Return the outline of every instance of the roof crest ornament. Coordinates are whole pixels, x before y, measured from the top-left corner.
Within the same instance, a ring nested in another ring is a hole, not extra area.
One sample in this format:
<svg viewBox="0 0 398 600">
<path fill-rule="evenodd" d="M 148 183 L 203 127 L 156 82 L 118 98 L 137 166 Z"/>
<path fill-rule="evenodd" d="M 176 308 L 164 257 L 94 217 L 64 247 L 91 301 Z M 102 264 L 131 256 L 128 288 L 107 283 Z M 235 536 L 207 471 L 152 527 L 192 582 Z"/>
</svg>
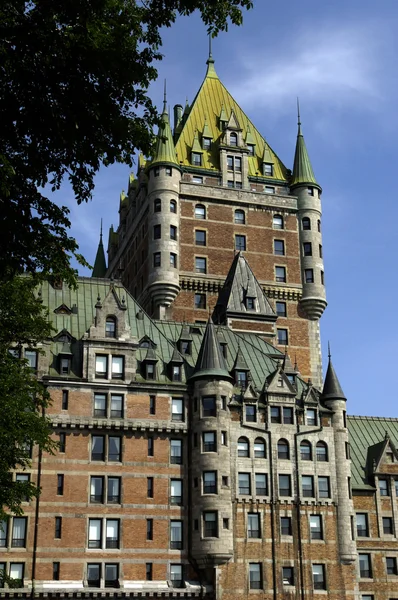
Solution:
<svg viewBox="0 0 398 600">
<path fill-rule="evenodd" d="M 164 79 L 164 91 L 163 108 L 163 113 L 167 112 L 167 94 L 166 83 L 166 79 Z"/>
<path fill-rule="evenodd" d="M 328 358 L 330 361 L 331 357 L 331 352 L 330 341 L 328 341 Z"/>
<path fill-rule="evenodd" d="M 301 125 L 300 108 L 299 99 L 297 96 L 297 107 L 298 125 L 298 135 L 301 135 Z"/>
</svg>

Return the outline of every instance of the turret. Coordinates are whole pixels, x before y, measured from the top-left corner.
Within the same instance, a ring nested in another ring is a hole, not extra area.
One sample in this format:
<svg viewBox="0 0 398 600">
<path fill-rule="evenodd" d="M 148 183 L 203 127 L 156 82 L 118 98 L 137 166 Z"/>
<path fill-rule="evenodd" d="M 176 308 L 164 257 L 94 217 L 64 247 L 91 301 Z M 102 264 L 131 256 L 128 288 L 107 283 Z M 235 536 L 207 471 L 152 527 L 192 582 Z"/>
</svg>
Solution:
<svg viewBox="0 0 398 600">
<path fill-rule="evenodd" d="M 334 436 L 334 442 L 336 469 L 337 518 L 340 559 L 343 563 L 351 563 L 355 561 L 357 556 L 355 543 L 352 539 L 351 528 L 351 521 L 355 514 L 351 494 L 351 463 L 347 453 L 349 439 L 346 421 L 346 399 L 334 369 L 329 350 L 329 362 L 322 394 L 320 399 L 323 404 L 333 412 L 332 419 L 332 424 Z"/>
<path fill-rule="evenodd" d="M 179 291 L 179 266 L 180 262 L 179 249 L 179 216 L 180 212 L 179 201 L 179 187 L 181 176 L 181 169 L 178 163 L 167 110 L 165 93 L 163 110 L 153 156 L 148 169 L 149 234 L 149 270 L 148 287 L 152 305 L 152 315 L 156 318 L 165 318 L 167 308 L 175 299 Z"/>
<path fill-rule="evenodd" d="M 321 226 L 321 194 L 322 190 L 316 180 L 311 164 L 301 129 L 300 114 L 298 110 L 298 131 L 293 170 L 290 188 L 292 192 L 298 199 L 298 213 L 303 293 L 300 305 L 310 320 L 318 320 L 322 315 L 327 303 L 324 282 L 324 273 Z"/>
<path fill-rule="evenodd" d="M 106 271 L 107 271 L 105 255 L 103 243 L 102 228 L 102 220 L 101 218 L 100 238 L 95 260 L 93 269 L 92 273 L 92 277 L 96 277 L 101 278 L 105 277 Z"/>
<path fill-rule="evenodd" d="M 200 568 L 207 570 L 207 580 L 213 582 L 213 568 L 228 561 L 233 555 L 233 541 L 231 483 L 231 464 L 229 450 L 229 417 L 228 404 L 232 396 L 233 388 L 233 381 L 228 371 L 221 349 L 214 324 L 209 320 L 205 332 L 193 375 L 190 379 L 193 400 L 192 411 L 192 427 L 190 439 L 192 461 L 190 466 L 191 486 L 193 492 L 191 510 L 192 543 L 189 551 Z"/>
</svg>

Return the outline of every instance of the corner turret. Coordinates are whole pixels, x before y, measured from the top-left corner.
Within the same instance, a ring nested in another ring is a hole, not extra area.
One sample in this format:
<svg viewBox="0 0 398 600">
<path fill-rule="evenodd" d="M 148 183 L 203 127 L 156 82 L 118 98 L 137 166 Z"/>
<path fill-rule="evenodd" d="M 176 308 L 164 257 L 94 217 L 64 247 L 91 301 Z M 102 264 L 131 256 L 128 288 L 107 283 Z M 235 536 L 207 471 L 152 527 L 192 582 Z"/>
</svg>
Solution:
<svg viewBox="0 0 398 600">
<path fill-rule="evenodd" d="M 107 270 L 106 263 L 104 248 L 103 243 L 102 224 L 102 220 L 101 218 L 100 238 L 95 260 L 93 269 L 92 273 L 92 277 L 104 278 Z"/>
</svg>

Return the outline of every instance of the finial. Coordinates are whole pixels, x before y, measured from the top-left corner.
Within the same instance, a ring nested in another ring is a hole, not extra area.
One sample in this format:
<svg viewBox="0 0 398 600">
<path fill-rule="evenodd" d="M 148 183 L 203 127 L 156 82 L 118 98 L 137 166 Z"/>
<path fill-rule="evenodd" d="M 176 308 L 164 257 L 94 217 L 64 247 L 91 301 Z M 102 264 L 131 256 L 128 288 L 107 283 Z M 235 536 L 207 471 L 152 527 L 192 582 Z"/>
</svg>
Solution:
<svg viewBox="0 0 398 600">
<path fill-rule="evenodd" d="M 207 58 L 212 59 L 212 36 L 210 32 L 209 35 L 209 57 Z"/>
<path fill-rule="evenodd" d="M 330 343 L 328 340 L 328 356 L 329 362 L 331 358 L 331 354 Z"/>
<path fill-rule="evenodd" d="M 166 85 L 166 78 L 164 81 L 164 93 L 163 108 L 163 112 L 166 112 L 167 108 L 167 102 Z"/>
<path fill-rule="evenodd" d="M 297 371 L 298 364 L 297 363 L 297 354 L 295 354 L 294 370 Z"/>
<path fill-rule="evenodd" d="M 297 107 L 298 125 L 298 135 L 301 135 L 301 123 L 300 110 L 299 99 L 297 96 Z"/>
<path fill-rule="evenodd" d="M 100 240 L 102 243 L 103 227 L 103 221 L 101 217 L 100 230 Z"/>
</svg>

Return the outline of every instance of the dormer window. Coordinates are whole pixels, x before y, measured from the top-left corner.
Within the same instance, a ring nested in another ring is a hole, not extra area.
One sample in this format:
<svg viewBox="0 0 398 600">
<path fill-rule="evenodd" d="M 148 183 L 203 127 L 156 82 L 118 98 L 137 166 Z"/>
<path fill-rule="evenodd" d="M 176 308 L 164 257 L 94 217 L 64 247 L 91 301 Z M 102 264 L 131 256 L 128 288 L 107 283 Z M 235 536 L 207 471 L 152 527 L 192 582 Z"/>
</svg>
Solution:
<svg viewBox="0 0 398 600">
<path fill-rule="evenodd" d="M 67 375 L 70 373 L 71 361 L 70 357 L 66 356 L 61 356 L 60 359 L 60 374 L 63 375 Z"/>
<path fill-rule="evenodd" d="M 200 153 L 196 152 L 192 152 L 192 154 L 191 161 L 194 166 L 198 166 L 198 167 L 202 166 L 202 156 Z"/>
<path fill-rule="evenodd" d="M 247 144 L 248 154 L 250 156 L 254 156 L 255 154 L 255 145 L 253 144 Z"/>
<path fill-rule="evenodd" d="M 205 137 L 203 137 L 202 143 L 203 149 L 209 151 L 211 148 L 211 142 L 212 142 L 211 138 Z"/>
<path fill-rule="evenodd" d="M 172 381 L 181 381 L 181 366 L 179 365 L 173 365 L 172 368 Z"/>
<path fill-rule="evenodd" d="M 253 297 L 246 297 L 246 301 L 245 302 L 247 311 L 248 310 L 254 310 L 256 309 L 255 302 L 255 298 Z"/>
<path fill-rule="evenodd" d="M 235 132 L 231 132 L 230 135 L 230 144 L 228 145 L 236 147 L 238 144 L 238 137 L 236 133 Z"/>
<path fill-rule="evenodd" d="M 191 355 L 191 341 L 180 340 L 180 350 L 181 354 L 190 355 Z"/>
<path fill-rule="evenodd" d="M 247 385 L 247 373 L 248 372 L 244 371 L 237 370 L 235 376 L 236 378 L 236 382 L 237 386 L 242 388 L 246 389 Z"/>
<path fill-rule="evenodd" d="M 105 330 L 105 337 L 110 338 L 115 338 L 116 336 L 116 318 L 111 316 L 112 317 L 107 317 L 106 321 Z"/>
<path fill-rule="evenodd" d="M 269 163 L 263 163 L 263 175 L 266 176 L 273 176 L 273 164 Z"/>
<path fill-rule="evenodd" d="M 154 380 L 155 378 L 155 364 L 153 363 L 146 363 L 146 379 L 149 380 Z"/>
</svg>

